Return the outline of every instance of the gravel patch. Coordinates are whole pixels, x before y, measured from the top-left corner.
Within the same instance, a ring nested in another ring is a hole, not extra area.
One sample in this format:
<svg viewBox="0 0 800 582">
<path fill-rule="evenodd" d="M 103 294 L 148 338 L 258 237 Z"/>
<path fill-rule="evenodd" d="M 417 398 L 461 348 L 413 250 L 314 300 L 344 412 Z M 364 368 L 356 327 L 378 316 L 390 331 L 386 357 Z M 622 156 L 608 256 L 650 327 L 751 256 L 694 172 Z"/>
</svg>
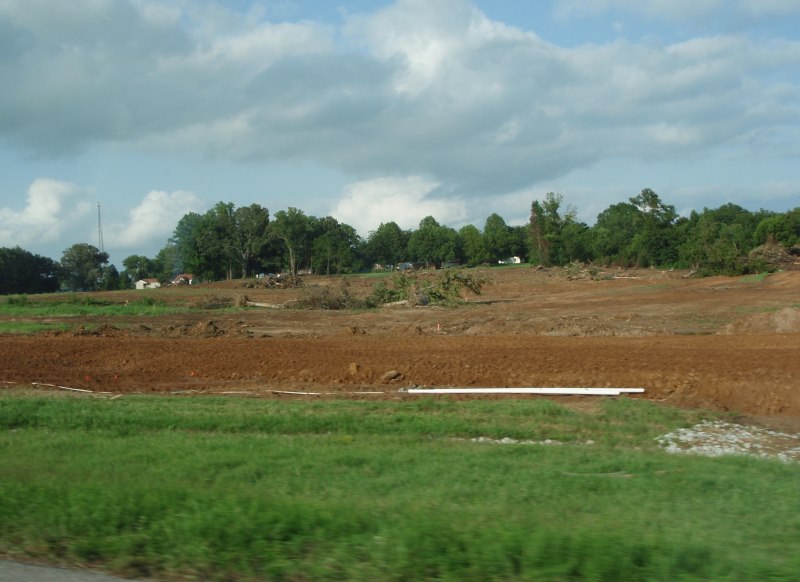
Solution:
<svg viewBox="0 0 800 582">
<path fill-rule="evenodd" d="M 716 457 L 726 455 L 745 455 L 763 458 L 771 458 L 786 462 L 800 462 L 800 434 L 790 434 L 753 426 L 746 426 L 718 421 L 705 421 L 693 427 L 679 429 L 668 434 L 657 437 L 657 441 L 667 452 L 679 454 L 692 454 Z"/>
<path fill-rule="evenodd" d="M 520 440 L 507 437 L 500 439 L 494 439 L 487 437 L 478 437 L 470 439 L 473 442 L 499 444 L 509 444 L 532 445 L 563 445 L 564 443 L 560 441 L 549 439 L 539 441 L 527 440 Z M 587 441 L 587 444 L 593 444 L 593 441 Z"/>
</svg>

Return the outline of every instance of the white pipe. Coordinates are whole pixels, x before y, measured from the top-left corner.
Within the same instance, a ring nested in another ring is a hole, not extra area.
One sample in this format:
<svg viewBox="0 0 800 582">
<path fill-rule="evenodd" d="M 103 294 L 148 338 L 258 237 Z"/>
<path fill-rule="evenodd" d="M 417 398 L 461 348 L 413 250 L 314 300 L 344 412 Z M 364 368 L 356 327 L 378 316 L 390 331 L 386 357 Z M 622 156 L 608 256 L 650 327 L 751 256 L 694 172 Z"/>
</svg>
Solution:
<svg viewBox="0 0 800 582">
<path fill-rule="evenodd" d="M 646 390 L 642 388 L 538 388 L 531 387 L 523 388 L 503 388 L 429 388 L 409 389 L 407 393 L 414 394 L 529 394 L 552 395 L 608 395 L 617 396 L 623 393 L 642 393 Z"/>
</svg>

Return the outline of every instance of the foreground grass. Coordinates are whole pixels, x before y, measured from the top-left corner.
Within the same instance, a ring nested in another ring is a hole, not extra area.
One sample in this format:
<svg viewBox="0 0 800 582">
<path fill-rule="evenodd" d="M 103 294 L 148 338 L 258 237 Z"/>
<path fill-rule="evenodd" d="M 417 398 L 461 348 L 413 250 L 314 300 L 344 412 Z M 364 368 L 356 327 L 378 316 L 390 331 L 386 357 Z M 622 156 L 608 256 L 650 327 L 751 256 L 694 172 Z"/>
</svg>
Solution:
<svg viewBox="0 0 800 582">
<path fill-rule="evenodd" d="M 332 580 L 694 580 L 794 580 L 800 568 L 796 547 L 800 537 L 799 467 L 748 458 L 713 459 L 669 456 L 656 448 L 652 437 L 698 420 L 694 414 L 630 400 L 605 401 L 601 410 L 582 414 L 545 400 L 474 402 L 426 400 L 415 403 L 315 402 L 127 397 L 116 400 L 0 395 L 0 552 L 98 566 L 125 574 L 210 579 Z M 559 440 L 562 446 L 487 444 L 468 440 L 477 436 Z"/>
</svg>

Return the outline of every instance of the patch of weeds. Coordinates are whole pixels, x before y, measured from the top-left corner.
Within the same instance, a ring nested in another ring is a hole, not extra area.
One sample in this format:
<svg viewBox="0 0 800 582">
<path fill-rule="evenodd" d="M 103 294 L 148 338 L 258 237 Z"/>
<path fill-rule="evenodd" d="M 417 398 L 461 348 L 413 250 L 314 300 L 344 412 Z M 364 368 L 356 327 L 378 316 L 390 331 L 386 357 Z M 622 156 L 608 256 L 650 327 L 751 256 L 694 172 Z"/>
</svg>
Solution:
<svg viewBox="0 0 800 582">
<path fill-rule="evenodd" d="M 110 302 L 97 299 L 94 298 L 90 295 L 82 293 L 69 292 L 64 295 L 64 299 L 61 303 L 73 305 L 90 306 L 104 306 L 111 305 Z"/>
<path fill-rule="evenodd" d="M 741 279 L 742 282 L 747 283 L 753 283 L 762 282 L 772 274 L 769 272 L 761 272 L 757 273 L 744 276 Z"/>
<path fill-rule="evenodd" d="M 28 304 L 28 296 L 24 294 L 18 294 L 16 295 L 11 295 L 7 296 L 6 301 L 6 305 L 24 306 Z"/>
<path fill-rule="evenodd" d="M 195 301 L 192 307 L 196 309 L 205 310 L 213 310 L 230 308 L 234 306 L 234 300 L 231 296 L 216 295 L 212 295 L 207 297 L 203 297 Z"/>
<path fill-rule="evenodd" d="M 154 297 L 146 296 L 129 303 L 131 305 L 155 306 L 158 302 Z"/>
</svg>

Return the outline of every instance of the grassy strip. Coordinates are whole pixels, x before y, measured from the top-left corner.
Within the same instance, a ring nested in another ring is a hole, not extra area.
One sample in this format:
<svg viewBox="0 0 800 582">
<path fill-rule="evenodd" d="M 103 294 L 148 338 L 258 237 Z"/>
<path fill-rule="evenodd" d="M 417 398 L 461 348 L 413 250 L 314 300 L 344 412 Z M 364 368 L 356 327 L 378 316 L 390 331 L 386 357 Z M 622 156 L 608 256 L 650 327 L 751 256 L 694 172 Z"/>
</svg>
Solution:
<svg viewBox="0 0 800 582">
<path fill-rule="evenodd" d="M 124 574 L 210 579 L 339 580 L 512 580 L 795 579 L 800 563 L 795 550 L 800 532 L 800 514 L 796 492 L 799 467 L 746 458 L 713 459 L 669 456 L 655 448 L 652 436 L 695 421 L 695 415 L 629 400 L 608 401 L 596 414 L 577 413 L 548 401 L 379 403 L 339 402 L 292 403 L 244 400 L 128 397 L 115 400 L 0 396 L 0 551 L 103 566 Z M 564 439 L 571 446 L 495 445 L 458 439 L 475 436 Z"/>
<path fill-rule="evenodd" d="M 41 323 L 13 321 L 0 321 L 0 334 L 21 335 L 28 335 L 46 331 L 66 331 L 70 327 L 61 323 Z"/>
<path fill-rule="evenodd" d="M 0 303 L 0 316 L 17 317 L 64 317 L 87 316 L 155 316 L 187 312 L 191 309 L 186 306 L 170 305 L 163 303 L 143 301 L 135 301 L 125 304 L 108 304 L 88 302 L 84 303 L 62 302 L 29 302 L 24 304 L 6 303 Z"/>
</svg>

